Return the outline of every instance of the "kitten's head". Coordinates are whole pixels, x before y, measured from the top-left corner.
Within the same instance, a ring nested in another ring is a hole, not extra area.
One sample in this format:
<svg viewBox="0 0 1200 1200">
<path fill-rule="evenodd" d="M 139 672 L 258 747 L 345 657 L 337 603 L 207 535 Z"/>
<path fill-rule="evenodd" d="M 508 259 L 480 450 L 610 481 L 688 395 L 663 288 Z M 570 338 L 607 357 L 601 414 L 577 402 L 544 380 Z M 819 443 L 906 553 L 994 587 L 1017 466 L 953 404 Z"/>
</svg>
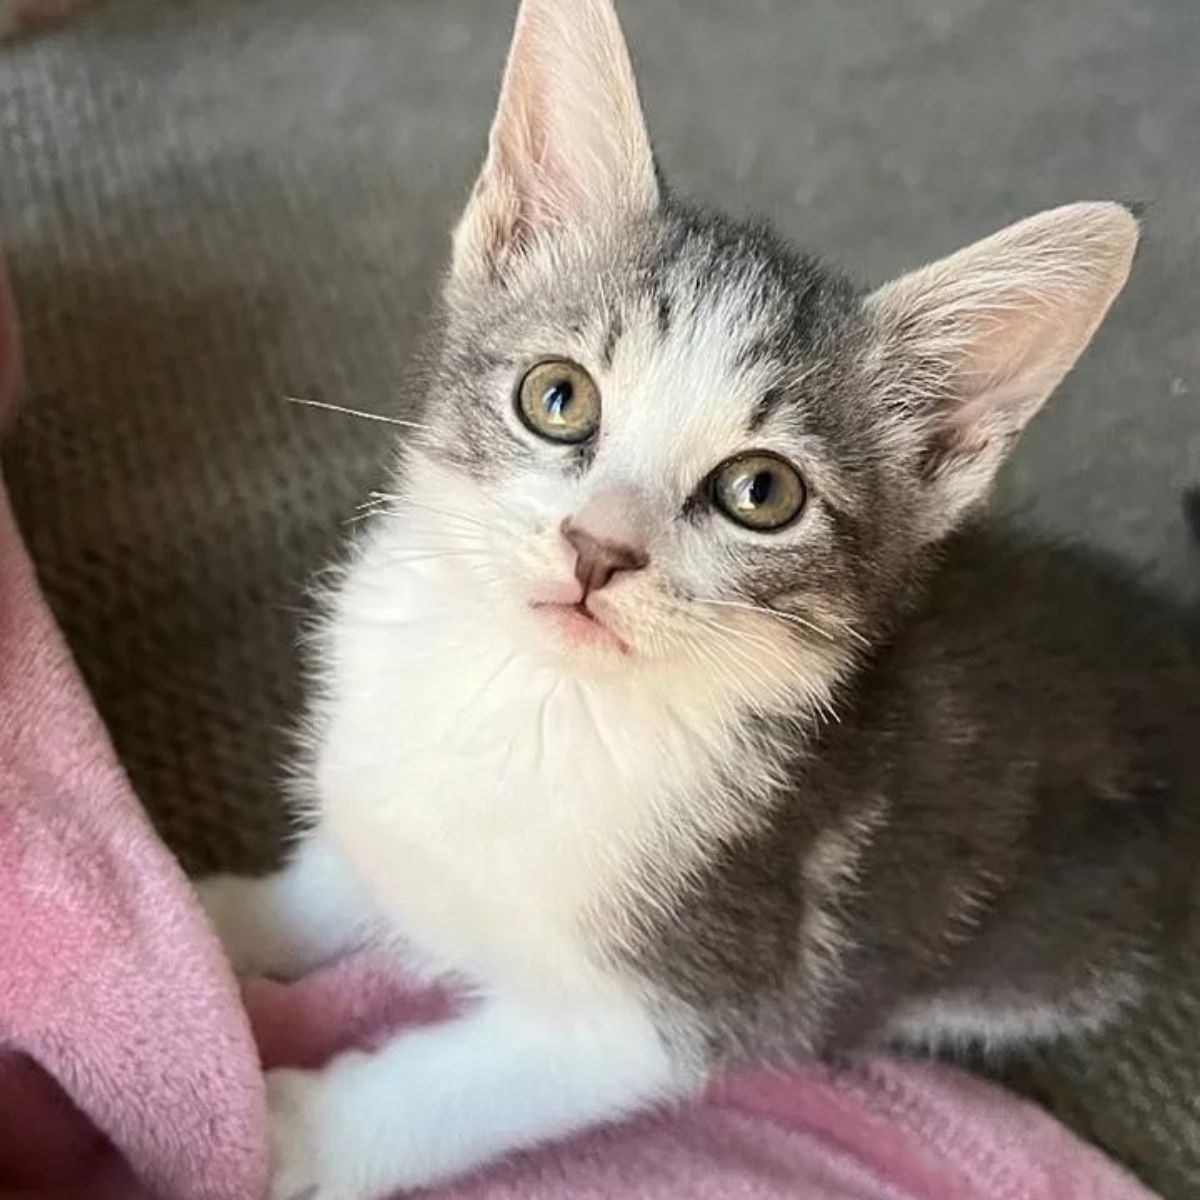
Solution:
<svg viewBox="0 0 1200 1200">
<path fill-rule="evenodd" d="M 456 234 L 446 297 L 446 330 L 425 408 L 432 431 L 406 454 L 407 528 L 464 603 L 486 608 L 498 631 L 573 671 L 646 679 L 690 672 L 741 700 L 769 705 L 821 698 L 841 670 L 881 627 L 928 553 L 983 497 L 1020 431 L 1079 356 L 1126 277 L 1137 238 L 1136 221 L 1115 203 L 1079 204 L 1047 212 L 868 294 L 759 227 L 701 214 L 668 195 L 657 174 L 625 46 L 610 0 L 524 0 L 485 165 Z"/>
</svg>

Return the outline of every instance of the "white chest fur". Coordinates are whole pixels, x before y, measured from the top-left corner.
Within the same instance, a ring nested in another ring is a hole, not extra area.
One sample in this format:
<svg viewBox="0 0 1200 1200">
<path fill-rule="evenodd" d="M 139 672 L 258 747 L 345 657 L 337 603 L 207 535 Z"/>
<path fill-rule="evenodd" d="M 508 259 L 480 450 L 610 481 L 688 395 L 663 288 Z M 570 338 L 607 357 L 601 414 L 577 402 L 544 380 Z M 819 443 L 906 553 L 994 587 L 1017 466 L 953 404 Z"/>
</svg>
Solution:
<svg viewBox="0 0 1200 1200">
<path fill-rule="evenodd" d="M 480 981 L 539 990 L 588 981 L 596 942 L 619 940 L 632 903 L 662 903 L 662 884 L 681 877 L 720 833 L 743 825 L 747 815 L 728 803 L 717 777 L 735 752 L 733 736 L 699 696 L 674 696 L 572 677 L 552 660 L 518 648 L 502 612 L 465 600 L 445 564 L 390 566 L 367 554 L 345 582 L 330 645 L 329 696 L 316 768 L 317 799 L 325 825 L 372 889 L 384 912 L 438 971 L 460 972 Z"/>
</svg>

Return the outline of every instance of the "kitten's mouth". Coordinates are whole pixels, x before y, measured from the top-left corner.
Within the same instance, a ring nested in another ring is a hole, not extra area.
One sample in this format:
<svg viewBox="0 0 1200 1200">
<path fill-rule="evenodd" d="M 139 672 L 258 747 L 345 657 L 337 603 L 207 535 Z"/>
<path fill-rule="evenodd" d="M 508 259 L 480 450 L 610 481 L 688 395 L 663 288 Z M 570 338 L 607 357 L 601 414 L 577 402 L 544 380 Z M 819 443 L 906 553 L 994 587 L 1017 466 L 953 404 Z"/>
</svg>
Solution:
<svg viewBox="0 0 1200 1200">
<path fill-rule="evenodd" d="M 543 614 L 556 625 L 559 631 L 571 644 L 588 645 L 614 650 L 627 655 L 631 653 L 631 647 L 617 634 L 583 601 L 569 603 L 541 601 L 532 603 L 531 607 L 536 611 Z"/>
</svg>

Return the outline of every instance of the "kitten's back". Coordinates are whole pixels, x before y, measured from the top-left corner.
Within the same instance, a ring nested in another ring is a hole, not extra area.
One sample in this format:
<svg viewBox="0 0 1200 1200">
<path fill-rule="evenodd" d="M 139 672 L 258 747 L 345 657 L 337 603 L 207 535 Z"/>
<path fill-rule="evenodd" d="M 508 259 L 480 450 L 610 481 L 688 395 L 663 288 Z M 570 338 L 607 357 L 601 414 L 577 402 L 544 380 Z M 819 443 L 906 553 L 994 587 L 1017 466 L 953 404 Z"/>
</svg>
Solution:
<svg viewBox="0 0 1200 1200">
<path fill-rule="evenodd" d="M 1143 969 L 1193 924 L 1197 897 L 1192 868 L 1200 849 L 1200 657 L 1180 609 L 1143 586 L 1123 567 L 1091 552 L 1034 541 L 996 525 L 954 538 L 927 595 L 866 676 L 841 725 L 830 732 L 818 775 L 860 792 L 882 791 L 892 799 L 891 819 L 868 862 L 874 900 L 860 925 L 883 960 L 909 964 L 904 991 L 942 997 L 948 988 L 964 1005 L 1018 1014 L 1044 1004 L 1062 1026 L 1092 1023 L 1138 992 Z"/>
</svg>

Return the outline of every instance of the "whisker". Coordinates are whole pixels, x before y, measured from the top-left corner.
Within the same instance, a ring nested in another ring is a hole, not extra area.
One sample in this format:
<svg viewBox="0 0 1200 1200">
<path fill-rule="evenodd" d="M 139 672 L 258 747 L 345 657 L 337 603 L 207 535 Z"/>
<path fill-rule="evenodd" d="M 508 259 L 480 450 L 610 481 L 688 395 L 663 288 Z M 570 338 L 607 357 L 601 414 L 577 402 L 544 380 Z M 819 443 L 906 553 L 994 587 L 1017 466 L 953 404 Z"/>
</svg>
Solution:
<svg viewBox="0 0 1200 1200">
<path fill-rule="evenodd" d="M 400 427 L 422 431 L 430 431 L 432 427 L 422 423 L 393 417 L 382 414 L 369 412 L 314 399 L 287 395 L 283 397 L 286 402 L 359 418 L 365 420 L 394 425 Z"/>
<path fill-rule="evenodd" d="M 485 555 L 480 551 L 460 550 L 454 551 L 427 552 L 412 554 L 398 554 L 389 556 L 389 561 L 400 563 L 411 563 L 433 561 L 448 559 L 470 559 L 478 561 L 483 559 Z"/>
<path fill-rule="evenodd" d="M 762 668 L 756 663 L 747 650 L 739 646 L 729 635 L 729 630 L 723 630 L 724 635 L 719 642 L 721 649 L 731 656 L 735 662 L 747 672 L 749 677 L 747 682 L 766 688 L 767 684 Z"/>
<path fill-rule="evenodd" d="M 685 639 L 682 644 L 682 648 L 688 660 L 700 668 L 709 667 L 698 681 L 716 713 L 723 729 L 726 733 L 730 732 L 730 725 L 722 704 L 720 704 L 714 684 L 711 660 L 704 653 L 691 639 Z"/>
<path fill-rule="evenodd" d="M 736 639 L 746 640 L 747 631 L 707 618 L 698 618 L 703 626 L 718 637 L 718 648 L 728 654 L 732 653 L 742 666 L 746 667 L 759 686 L 767 687 L 762 671 L 757 664 L 747 660 L 747 656 L 739 651 L 735 644 Z M 828 698 L 810 688 L 805 688 L 805 700 L 816 712 L 828 722 L 840 722 L 841 718 Z M 749 640 L 750 645 L 771 653 L 775 649 L 764 639 L 757 637 Z M 736 681 L 730 674 L 724 674 L 725 681 L 737 686 L 740 681 Z M 748 699 L 752 702 L 754 697 L 748 694 Z"/>
<path fill-rule="evenodd" d="M 702 598 L 698 598 L 699 602 L 708 605 L 730 608 L 757 613 L 780 619 L 792 623 L 811 632 L 827 636 L 827 631 L 807 619 L 796 614 L 787 613 L 767 606 L 747 602 Z"/>
<path fill-rule="evenodd" d="M 708 605 L 731 608 L 758 613 L 792 623 L 799 627 L 832 641 L 836 638 L 831 631 L 798 614 L 789 613 L 766 606 L 744 602 L 703 598 L 697 598 L 697 602 Z M 866 648 L 870 644 L 864 636 L 847 623 L 839 621 L 839 624 L 846 634 Z"/>
<path fill-rule="evenodd" d="M 833 622 L 836 626 L 865 648 L 870 649 L 871 644 L 868 638 L 866 637 L 844 618 L 831 616 L 828 619 Z"/>
<path fill-rule="evenodd" d="M 516 652 L 512 651 L 503 658 L 496 669 L 483 683 L 477 690 L 471 700 L 463 707 L 464 711 L 474 708 L 485 694 L 490 691 L 496 682 L 504 673 L 516 657 Z"/>
<path fill-rule="evenodd" d="M 498 512 L 496 520 L 484 519 L 470 513 L 455 509 L 424 505 L 405 497 L 389 497 L 400 501 L 404 509 L 428 513 L 436 517 L 439 522 L 444 522 L 457 527 L 461 533 L 467 531 L 478 531 L 490 541 L 511 534 L 513 527 L 511 523 L 503 519 L 505 514 Z"/>
<path fill-rule="evenodd" d="M 699 662 L 710 670 L 716 677 L 716 681 L 730 688 L 739 702 L 752 708 L 757 708 L 756 699 L 747 681 L 736 673 L 725 652 L 729 647 L 722 642 L 715 646 L 692 646 Z M 710 691 L 710 695 L 715 697 L 715 693 Z"/>
<path fill-rule="evenodd" d="M 694 613 L 694 619 L 698 619 L 709 629 L 720 633 L 725 636 L 732 636 L 772 656 L 777 656 L 779 648 L 775 642 L 764 633 L 750 630 L 724 622 L 708 616 L 696 618 Z"/>
<path fill-rule="evenodd" d="M 488 524 L 480 518 L 461 510 L 422 504 L 413 498 L 410 493 L 375 490 L 368 494 L 376 501 L 384 502 L 388 501 L 397 503 L 406 508 L 433 514 L 440 517 L 454 515 L 479 524 L 493 534 L 502 527 L 511 525 L 513 515 L 501 502 L 485 494 L 476 494 L 475 498 L 484 508 L 495 514 L 496 520 L 495 525 Z"/>
<path fill-rule="evenodd" d="M 359 506 L 375 511 L 384 511 L 389 515 L 398 517 L 409 511 L 425 512 L 434 515 L 441 522 L 481 531 L 490 537 L 494 537 L 501 531 L 497 525 L 486 522 L 471 514 L 455 509 L 422 504 L 402 494 L 373 491 L 369 495 L 370 499 Z M 397 504 L 396 508 L 390 510 L 386 507 L 390 504 Z"/>
</svg>

